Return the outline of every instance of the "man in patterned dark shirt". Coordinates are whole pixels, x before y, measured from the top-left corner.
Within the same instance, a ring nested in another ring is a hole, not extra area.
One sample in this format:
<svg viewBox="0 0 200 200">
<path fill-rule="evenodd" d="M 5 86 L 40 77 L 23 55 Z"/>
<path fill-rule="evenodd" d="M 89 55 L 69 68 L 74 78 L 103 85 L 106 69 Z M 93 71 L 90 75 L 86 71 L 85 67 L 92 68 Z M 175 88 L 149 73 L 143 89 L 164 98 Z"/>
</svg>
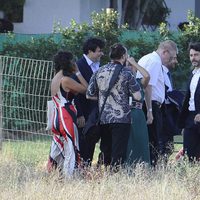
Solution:
<svg viewBox="0 0 200 200">
<path fill-rule="evenodd" d="M 112 169 L 116 169 L 123 164 L 126 157 L 126 152 L 127 146 L 131 125 L 131 110 L 129 100 L 131 96 L 135 99 L 140 100 L 141 98 L 140 87 L 136 81 L 133 71 L 129 68 L 125 67 L 124 66 L 128 58 L 127 50 L 122 44 L 116 44 L 111 47 L 110 54 L 110 59 L 113 61 L 102 67 L 95 73 L 94 73 L 90 81 L 88 89 L 86 94 L 87 98 L 94 99 L 98 99 L 99 105 L 99 109 L 100 111 L 104 100 L 104 96 L 109 86 L 109 83 L 114 71 L 116 66 L 119 65 L 123 66 L 118 78 L 115 84 L 111 90 L 106 101 L 100 120 L 101 128 L 101 140 L 100 149 L 102 153 L 105 166 L 111 165 Z"/>
</svg>

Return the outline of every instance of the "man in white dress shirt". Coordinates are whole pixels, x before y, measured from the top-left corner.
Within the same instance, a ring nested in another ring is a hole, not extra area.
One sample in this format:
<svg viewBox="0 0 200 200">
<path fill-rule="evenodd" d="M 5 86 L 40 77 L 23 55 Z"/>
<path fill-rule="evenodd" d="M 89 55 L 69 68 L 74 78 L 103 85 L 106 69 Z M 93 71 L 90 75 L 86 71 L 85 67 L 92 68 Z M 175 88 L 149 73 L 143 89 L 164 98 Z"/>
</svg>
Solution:
<svg viewBox="0 0 200 200">
<path fill-rule="evenodd" d="M 162 115 L 162 111 L 161 107 L 164 102 L 165 98 L 165 87 L 164 74 L 162 66 L 163 65 L 167 66 L 171 61 L 172 58 L 176 57 L 177 52 L 177 48 L 176 43 L 170 40 L 167 40 L 160 43 L 156 51 L 153 52 L 144 56 L 139 60 L 138 64 L 145 68 L 149 72 L 150 76 L 150 80 L 148 85 L 145 90 L 145 99 L 147 114 L 147 120 L 149 135 L 150 149 L 151 163 L 154 167 L 156 165 L 159 157 L 163 155 L 164 142 L 162 136 L 162 128 L 163 124 Z M 137 78 L 141 78 L 141 74 L 137 73 Z"/>
<path fill-rule="evenodd" d="M 179 122 L 180 128 L 184 128 L 183 139 L 183 147 L 184 151 L 187 155 L 188 156 L 190 161 L 198 160 L 199 162 L 200 158 L 200 42 L 196 42 L 194 43 L 190 43 L 189 48 L 189 54 L 190 60 L 194 69 L 193 70 L 189 79 L 189 83 L 187 89 Z"/>
</svg>

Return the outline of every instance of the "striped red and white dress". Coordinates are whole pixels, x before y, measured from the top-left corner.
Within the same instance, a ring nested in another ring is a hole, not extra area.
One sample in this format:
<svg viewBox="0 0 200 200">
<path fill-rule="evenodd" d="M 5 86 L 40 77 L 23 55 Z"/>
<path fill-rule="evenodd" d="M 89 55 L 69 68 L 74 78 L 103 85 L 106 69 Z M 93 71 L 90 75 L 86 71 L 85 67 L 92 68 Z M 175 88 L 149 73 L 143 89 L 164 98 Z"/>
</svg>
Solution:
<svg viewBox="0 0 200 200">
<path fill-rule="evenodd" d="M 70 92 L 66 92 L 60 87 L 59 92 L 52 98 L 55 106 L 54 107 L 53 126 L 52 124 L 53 140 L 51 146 L 49 159 L 48 164 L 48 171 L 50 171 L 54 168 L 58 168 L 65 176 L 73 176 L 74 170 L 78 168 L 80 164 L 80 158 L 78 138 L 78 130 L 76 124 L 76 118 L 77 120 L 76 113 L 77 115 L 76 109 L 72 102 L 74 95 Z"/>
</svg>

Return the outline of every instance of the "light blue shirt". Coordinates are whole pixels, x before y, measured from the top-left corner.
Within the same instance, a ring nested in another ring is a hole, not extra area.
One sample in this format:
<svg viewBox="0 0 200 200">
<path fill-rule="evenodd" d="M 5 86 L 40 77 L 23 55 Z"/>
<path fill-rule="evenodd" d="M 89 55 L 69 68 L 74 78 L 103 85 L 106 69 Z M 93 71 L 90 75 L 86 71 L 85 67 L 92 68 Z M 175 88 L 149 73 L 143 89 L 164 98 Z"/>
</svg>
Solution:
<svg viewBox="0 0 200 200">
<path fill-rule="evenodd" d="M 100 64 L 100 62 L 94 62 L 90 59 L 88 58 L 86 54 L 83 54 L 84 58 L 85 56 L 86 61 L 91 68 L 94 74 L 99 68 Z"/>
</svg>

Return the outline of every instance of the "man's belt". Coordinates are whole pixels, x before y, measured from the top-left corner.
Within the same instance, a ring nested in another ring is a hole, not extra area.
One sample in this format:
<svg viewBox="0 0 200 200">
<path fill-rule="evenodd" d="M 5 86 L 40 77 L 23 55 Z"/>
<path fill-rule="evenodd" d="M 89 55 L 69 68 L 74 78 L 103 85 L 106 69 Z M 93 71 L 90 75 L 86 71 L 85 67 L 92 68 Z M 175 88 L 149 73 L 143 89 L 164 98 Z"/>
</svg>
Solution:
<svg viewBox="0 0 200 200">
<path fill-rule="evenodd" d="M 152 100 L 152 103 L 155 104 L 156 104 L 160 109 L 162 105 L 163 104 L 155 100 Z"/>
</svg>

